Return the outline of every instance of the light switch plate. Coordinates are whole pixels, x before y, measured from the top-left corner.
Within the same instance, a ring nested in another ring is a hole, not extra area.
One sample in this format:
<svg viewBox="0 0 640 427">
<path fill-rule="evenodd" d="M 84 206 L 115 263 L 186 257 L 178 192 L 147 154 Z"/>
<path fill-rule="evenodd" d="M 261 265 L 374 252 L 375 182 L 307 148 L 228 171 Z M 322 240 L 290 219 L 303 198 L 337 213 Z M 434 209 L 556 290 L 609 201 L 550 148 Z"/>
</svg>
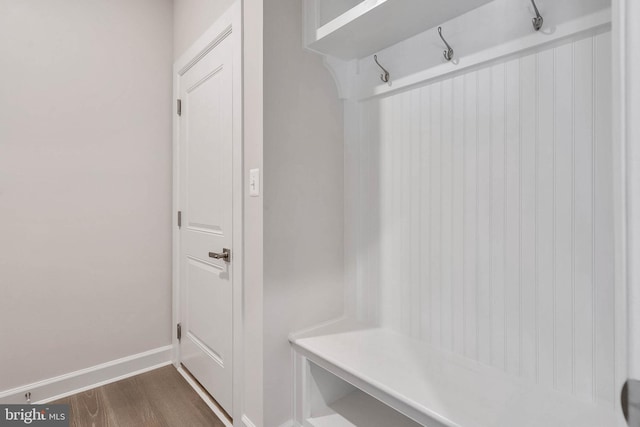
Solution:
<svg viewBox="0 0 640 427">
<path fill-rule="evenodd" d="M 249 172 L 249 195 L 253 197 L 258 197 L 260 194 L 260 169 L 251 169 Z"/>
</svg>

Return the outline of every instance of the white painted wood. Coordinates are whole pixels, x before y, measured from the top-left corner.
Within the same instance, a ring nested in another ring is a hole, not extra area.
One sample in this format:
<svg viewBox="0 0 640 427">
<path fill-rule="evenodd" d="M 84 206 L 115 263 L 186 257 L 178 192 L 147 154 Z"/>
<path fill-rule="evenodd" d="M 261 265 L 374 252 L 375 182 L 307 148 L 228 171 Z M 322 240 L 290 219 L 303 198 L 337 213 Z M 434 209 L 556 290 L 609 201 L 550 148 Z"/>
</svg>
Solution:
<svg viewBox="0 0 640 427">
<path fill-rule="evenodd" d="M 242 422 L 244 427 L 256 427 L 255 423 L 254 423 L 245 415 L 244 414 L 241 418 L 241 422 Z"/>
<path fill-rule="evenodd" d="M 198 383 L 194 380 L 190 374 L 185 371 L 181 366 L 177 369 L 180 374 L 185 380 L 200 397 L 205 403 L 212 411 L 223 424 L 227 427 L 231 427 L 233 426 L 232 422 L 228 418 L 228 417 L 220 408 L 212 398 L 210 394 Z"/>
<path fill-rule="evenodd" d="M 592 398 L 594 389 L 594 378 L 593 371 L 595 347 L 594 342 L 595 306 L 593 297 L 595 292 L 593 271 L 597 265 L 594 254 L 594 225 L 593 221 L 595 206 L 594 181 L 594 129 L 597 123 L 594 119 L 594 91 L 593 71 L 595 67 L 593 59 L 594 45 L 595 40 L 592 38 L 579 41 L 574 45 L 574 103 L 573 107 L 574 135 L 574 243 L 573 265 L 574 269 L 574 316 L 573 320 L 574 348 L 574 391 L 577 396 L 584 398 Z"/>
<path fill-rule="evenodd" d="M 490 269 L 491 273 L 489 298 L 490 302 L 490 352 L 489 363 L 504 370 L 505 364 L 506 343 L 505 336 L 505 253 L 506 249 L 505 242 L 506 207 L 505 200 L 506 188 L 505 184 L 506 149 L 506 95 L 506 81 L 505 77 L 506 69 L 504 64 L 497 64 L 491 68 L 490 98 L 491 109 L 490 113 L 491 157 L 491 218 L 492 244 Z"/>
<path fill-rule="evenodd" d="M 613 274 L 615 278 L 615 294 L 613 300 L 616 316 L 613 329 L 614 352 L 613 359 L 616 369 L 614 381 L 614 390 L 621 390 L 623 384 L 629 379 L 638 378 L 638 331 L 639 333 L 637 280 L 630 265 L 634 257 L 635 233 L 629 229 L 629 220 L 637 225 L 638 215 L 628 208 L 637 201 L 637 185 L 632 191 L 628 191 L 637 169 L 637 151 L 633 151 L 635 140 L 629 133 L 629 126 L 637 129 L 638 122 L 633 120 L 638 100 L 638 88 L 633 70 L 637 68 L 637 47 L 640 40 L 638 28 L 630 23 L 634 22 L 640 11 L 637 3 L 620 0 L 613 0 L 613 17 L 614 25 L 609 45 L 612 49 L 613 65 L 606 69 L 596 67 L 595 74 L 612 72 L 610 88 L 596 87 L 596 105 L 601 96 L 607 96 L 599 90 L 608 89 L 612 96 L 604 98 L 612 104 L 602 103 L 605 108 L 610 107 L 613 131 L 609 134 L 601 133 L 596 129 L 596 151 L 602 137 L 613 137 L 612 161 L 607 165 L 612 167 L 612 174 L 611 211 L 614 218 L 613 231 L 615 237 L 613 249 L 618 255 L 613 262 Z M 618 425 L 638 424 L 640 420 L 633 417 L 627 422 L 620 414 Z M 618 414 L 622 413 L 621 399 L 617 399 Z M 605 45 L 596 44 L 596 49 L 601 49 Z"/>
<path fill-rule="evenodd" d="M 439 39 L 436 30 L 432 29 L 380 52 L 379 59 L 385 59 L 383 65 L 392 72 L 392 85 L 382 83 L 378 78 L 379 68 L 368 58 L 363 58 L 358 61 L 359 77 L 352 95 L 357 99 L 363 99 L 379 96 L 438 79 L 444 76 L 468 71 L 492 61 L 505 60 L 531 50 L 541 50 L 588 32 L 609 29 L 611 22 L 611 10 L 607 8 L 600 8 L 589 14 L 558 23 L 553 31 L 528 33 L 524 34 L 514 33 L 512 37 L 499 38 L 497 42 L 492 38 L 477 32 L 474 19 L 493 21 L 494 17 L 506 13 L 513 14 L 512 18 L 522 18 L 522 11 L 526 16 L 528 6 L 522 2 L 510 2 L 510 0 L 495 0 L 489 4 L 450 22 L 458 29 L 457 35 L 466 35 L 469 38 L 451 42 L 454 48 L 462 43 L 474 45 L 483 42 L 480 49 L 475 46 L 464 54 L 460 53 L 456 61 L 446 62 L 441 60 L 440 44 L 431 42 Z M 552 7 L 577 7 L 569 2 L 556 2 Z M 408 61 L 407 52 L 421 52 L 412 61 Z M 428 55 L 422 52 L 425 44 L 433 46 Z M 508 10 L 512 5 L 524 9 L 517 12 Z M 490 38 L 492 43 L 487 42 L 486 38 Z M 597 0 L 601 3 L 608 3 L 605 1 Z"/>
<path fill-rule="evenodd" d="M 520 73 L 520 95 L 524 102 L 520 102 L 520 136 L 521 142 L 520 157 L 521 192 L 520 207 L 521 241 L 520 251 L 521 261 L 521 270 L 520 341 L 520 375 L 531 381 L 536 381 L 537 376 L 536 361 L 537 345 L 536 341 L 537 333 L 537 276 L 536 253 L 536 220 L 537 164 L 536 160 L 538 127 L 537 120 L 537 95 L 538 90 L 537 77 L 537 56 L 530 55 L 522 58 L 519 63 Z"/>
<path fill-rule="evenodd" d="M 441 197 L 439 205 L 441 214 L 440 245 L 441 258 L 440 267 L 440 282 L 442 286 L 442 291 L 440 297 L 441 313 L 441 345 L 444 350 L 452 350 L 453 340 L 452 330 L 453 326 L 453 288 L 452 283 L 453 273 L 452 269 L 453 259 L 452 249 L 453 245 L 452 235 L 453 231 L 452 215 L 453 205 L 453 194 L 452 190 L 453 180 L 453 174 L 452 143 L 454 127 L 453 114 L 453 80 L 444 80 L 441 86 L 441 154 L 440 158 L 441 170 Z"/>
<path fill-rule="evenodd" d="M 539 323 L 537 341 L 540 349 L 546 349 L 546 351 L 537 350 L 538 380 L 540 384 L 550 388 L 555 387 L 555 342 L 554 338 L 555 324 L 554 312 L 555 308 L 554 253 L 554 176 L 555 165 L 554 160 L 555 139 L 554 134 L 554 91 L 555 85 L 545 84 L 554 80 L 555 55 L 552 49 L 538 54 L 538 102 L 538 126 L 539 138 L 538 151 L 536 156 L 537 164 L 537 179 L 538 195 L 536 200 L 538 218 L 536 224 L 536 236 L 538 241 L 537 260 L 538 267 L 537 272 L 538 281 L 537 308 Z"/>
<path fill-rule="evenodd" d="M 428 127 L 429 131 L 430 145 L 429 155 L 427 159 L 430 186 L 429 191 L 430 198 L 429 203 L 429 221 L 428 225 L 430 237 L 429 241 L 424 243 L 429 244 L 429 258 L 422 260 L 429 263 L 429 274 L 427 278 L 429 285 L 429 304 L 426 308 L 429 314 L 430 339 L 433 344 L 438 346 L 442 345 L 441 290 L 441 261 L 442 257 L 441 248 L 442 239 L 441 232 L 441 200 L 442 196 L 441 179 L 441 150 L 442 146 L 441 133 L 441 85 L 437 83 L 431 86 L 430 95 L 430 119 Z M 402 183 L 397 182 L 394 186 L 401 187 Z M 394 141 L 395 145 L 403 143 L 400 141 Z M 399 165 L 400 169 L 405 166 Z"/>
<path fill-rule="evenodd" d="M 464 192 L 465 178 L 463 174 L 464 168 L 465 146 L 465 126 L 454 126 L 454 137 L 452 142 L 453 148 L 452 164 L 451 168 L 453 183 L 452 196 L 453 200 L 452 227 L 452 247 L 452 314 L 453 318 L 452 331 L 452 350 L 460 355 L 464 353 L 465 304 L 464 247 Z M 465 114 L 464 105 L 464 76 L 459 76 L 453 79 L 453 123 L 461 123 Z"/>
<path fill-rule="evenodd" d="M 615 411 L 611 405 L 596 405 L 567 395 L 528 384 L 487 366 L 436 348 L 425 343 L 385 329 L 347 322 L 341 326 L 337 324 L 292 338 L 293 347 L 306 358 L 423 425 L 434 426 L 455 426 L 500 427 L 527 425 L 535 426 L 580 427 L 614 425 Z"/>
<path fill-rule="evenodd" d="M 554 50 L 555 60 L 555 97 L 554 101 L 555 119 L 554 132 L 555 136 L 554 201 L 554 256 L 555 306 L 554 315 L 556 320 L 555 331 L 555 344 L 556 388 L 564 392 L 573 392 L 573 320 L 575 309 L 573 297 L 574 286 L 573 239 L 575 234 L 573 221 L 575 210 L 573 192 L 575 187 L 574 166 L 573 75 L 573 44 L 565 44 Z"/>
<path fill-rule="evenodd" d="M 595 174 L 594 189 L 595 194 L 594 227 L 594 237 L 595 259 L 598 260 L 594 270 L 595 302 L 595 340 L 594 347 L 596 351 L 594 358 L 596 369 L 594 381 L 597 400 L 618 400 L 619 384 L 616 379 L 602 373 L 607 372 L 606 366 L 616 366 L 617 375 L 626 376 L 618 363 L 618 357 L 626 357 L 624 351 L 621 356 L 619 346 L 624 345 L 618 334 L 620 322 L 608 314 L 612 312 L 620 313 L 623 309 L 619 305 L 618 299 L 623 297 L 620 287 L 611 292 L 612 277 L 620 276 L 615 271 L 615 260 L 607 255 L 616 252 L 618 245 L 608 238 L 614 231 L 614 225 L 611 220 L 615 215 L 616 206 L 611 188 L 615 188 L 614 153 L 610 147 L 612 118 L 609 112 L 612 111 L 612 83 L 611 68 L 608 64 L 596 63 L 594 71 L 595 110 L 597 115 L 602 117 L 603 121 L 597 123 L 595 128 L 594 153 L 595 162 L 594 167 Z M 594 43 L 596 57 L 611 48 L 611 35 L 604 35 L 597 38 Z"/>
<path fill-rule="evenodd" d="M 344 13 L 350 9 L 358 5 L 363 0 L 324 0 L 320 2 L 316 2 L 316 6 L 318 15 L 318 23 L 317 27 L 321 26 L 331 21 Z"/>
<path fill-rule="evenodd" d="M 356 150 L 349 139 L 350 153 L 359 153 L 360 159 L 351 159 L 347 178 L 360 187 L 347 189 L 345 198 L 358 204 L 347 211 L 346 224 L 357 224 L 357 250 L 347 248 L 346 261 L 356 258 L 356 287 L 347 277 L 347 296 L 359 310 L 346 310 L 362 319 L 505 373 L 510 382 L 573 396 L 596 410 L 615 411 L 619 406 L 616 390 L 625 372 L 624 297 L 620 290 L 620 229 L 616 200 L 615 145 L 612 141 L 611 9 L 608 1 L 560 2 L 541 4 L 547 28 L 538 33 L 518 29 L 520 19 L 530 25 L 530 4 L 497 0 L 448 22 L 459 60 L 441 65 L 435 28 L 377 52 L 392 74 L 391 84 L 382 84 L 371 58 L 361 58 L 342 68 L 340 82 L 351 82 L 351 90 L 340 90 L 349 99 L 351 118 L 355 99 L 360 112 L 356 126 L 347 118 L 348 137 L 357 137 L 361 145 Z M 477 33 L 475 24 L 501 16 L 495 32 Z M 559 410 L 537 424 L 546 425 L 570 416 L 569 411 Z M 613 425 L 620 417 L 609 412 L 608 424 Z M 367 386 L 346 375 L 361 388 Z"/>
<path fill-rule="evenodd" d="M 478 201 L 477 173 L 478 157 L 478 136 L 476 131 L 478 119 L 478 110 L 476 101 L 478 85 L 476 75 L 467 73 L 464 77 L 464 110 L 462 126 L 464 127 L 464 152 L 462 172 L 464 183 L 463 210 L 464 219 L 463 230 L 463 268 L 464 286 L 463 317 L 464 321 L 463 346 L 463 354 L 471 358 L 478 358 L 477 333 L 478 329 L 477 306 L 477 250 L 477 233 L 478 227 L 477 223 Z M 422 184 L 428 187 L 428 183 Z"/>
<path fill-rule="evenodd" d="M 611 111 L 605 90 L 610 87 L 610 53 L 605 47 L 610 39 L 610 32 L 598 32 L 537 53 L 529 54 L 404 92 L 362 102 L 362 157 L 360 186 L 360 239 L 363 253 L 379 242 L 379 258 L 362 262 L 369 266 L 363 278 L 359 298 L 365 306 L 381 307 L 380 325 L 502 370 L 515 377 L 594 402 L 615 405 L 615 344 L 612 338 L 615 324 L 613 265 L 614 259 L 612 198 L 604 189 L 612 187 L 611 155 Z M 375 283 L 380 293 L 369 292 L 366 283 Z"/>
<path fill-rule="evenodd" d="M 171 364 L 171 346 L 166 346 L 122 358 L 52 378 L 5 391 L 0 394 L 0 404 L 25 404 L 25 393 L 30 392 L 32 401 L 38 404 L 46 403 L 117 381 Z"/>
<path fill-rule="evenodd" d="M 447 20 L 487 3 L 492 0 L 466 0 L 453 3 L 443 0 L 364 0 L 323 25 L 318 26 L 322 21 L 318 15 L 322 14 L 318 9 L 322 9 L 324 0 L 318 0 L 307 5 L 307 10 L 311 17 L 307 17 L 307 47 L 315 51 L 344 59 L 360 58 L 371 54 L 380 49 L 387 47 Z M 393 20 L 388 19 L 393 15 Z"/>
<path fill-rule="evenodd" d="M 327 415 L 335 412 L 330 408 L 334 404 L 357 389 L 348 383 L 340 379 L 334 375 L 310 362 L 308 372 L 307 379 L 309 387 L 309 402 L 310 410 L 307 419 Z"/>
<path fill-rule="evenodd" d="M 179 203 L 182 214 L 182 226 L 180 230 L 180 270 L 182 339 L 180 343 L 181 361 L 224 409 L 231 413 L 233 360 L 232 345 L 232 298 L 233 278 L 230 263 L 210 258 L 208 254 L 232 247 L 232 187 L 233 167 L 232 138 L 232 40 L 224 39 L 180 77 L 179 83 L 182 102 L 182 114 L 180 125 Z"/>
<path fill-rule="evenodd" d="M 628 374 L 631 379 L 640 379 L 640 285 L 640 267 L 637 262 L 640 238 L 640 188 L 638 176 L 640 165 L 640 153 L 637 144 L 640 128 L 637 118 L 640 107 L 640 88 L 636 77 L 640 68 L 638 49 L 640 42 L 640 32 L 635 22 L 640 13 L 639 3 L 627 0 L 614 0 L 615 17 L 618 23 L 614 39 L 614 56 L 615 60 L 613 89 L 615 95 L 613 107 L 615 112 L 615 140 L 614 163 L 615 167 L 614 178 L 615 187 L 614 197 L 616 221 L 616 235 L 621 237 L 616 243 L 616 249 L 623 253 L 616 265 L 616 275 L 618 282 L 622 284 L 616 300 L 616 308 L 621 313 L 628 314 L 628 328 L 623 337 L 616 335 L 618 343 L 624 338 L 628 338 Z M 630 421 L 637 423 L 638 419 Z"/>
<path fill-rule="evenodd" d="M 183 325 L 183 346 L 179 346 L 174 335 L 174 364 L 184 363 L 228 413 L 240 418 L 242 414 L 240 402 L 242 389 L 233 385 L 242 382 L 242 275 L 243 250 L 242 241 L 243 183 L 242 168 L 242 83 L 240 75 L 242 64 L 240 3 L 236 2 L 174 64 L 174 97 L 183 99 L 183 117 L 174 119 L 174 211 L 183 210 L 183 232 L 176 227 L 174 231 L 174 321 Z M 192 157 L 186 157 L 184 132 L 189 124 L 191 136 L 203 130 L 202 124 L 210 130 L 217 125 L 222 125 L 218 132 L 225 144 L 224 152 L 215 152 L 219 147 L 197 144 L 208 139 L 197 140 L 190 146 Z M 208 258 L 208 252 L 218 252 L 224 247 L 232 248 L 232 264 L 227 264 Z M 202 169 L 195 175 L 201 182 L 187 187 L 187 170 L 182 166 L 189 161 Z M 227 159 L 214 171 L 204 166 L 206 155 L 211 162 L 214 153 Z M 188 260 L 192 275 L 188 277 L 187 261 L 182 250 L 187 246 L 196 251 Z M 198 113 L 206 110 L 214 116 L 213 120 L 197 118 Z M 191 284 L 200 289 L 190 289 L 180 285 L 186 278 L 192 279 Z M 192 316 L 186 308 L 189 302 L 200 314 Z M 224 203 L 211 204 L 213 194 L 223 199 Z M 187 200 L 186 188 L 200 194 Z M 203 286 L 206 282 L 227 285 L 215 288 Z M 200 102 L 207 97 L 217 101 L 210 105 Z M 189 326 L 197 326 L 201 331 L 189 330 Z M 214 323 L 221 328 L 214 330 L 210 326 Z M 225 174 L 220 174 L 222 167 L 228 168 Z M 202 177 L 208 177 L 209 181 L 203 183 Z M 201 96 L 198 92 L 210 92 Z"/>
<path fill-rule="evenodd" d="M 411 288 L 410 293 L 411 302 L 410 311 L 410 336 L 420 338 L 420 319 L 422 310 L 421 301 L 421 289 L 420 282 L 421 264 L 420 260 L 421 254 L 421 199 L 415 196 L 420 194 L 423 171 L 420 163 L 421 159 L 420 152 L 421 148 L 419 143 L 421 136 L 420 92 L 416 91 L 410 93 L 410 102 L 407 114 L 407 126 L 410 131 L 410 157 L 411 161 L 410 174 L 411 184 L 409 188 L 410 210 L 409 238 L 411 243 L 409 251 L 410 261 L 409 267 Z M 369 159 L 368 165 L 373 165 L 378 154 L 373 150 Z M 373 171 L 370 172 L 370 182 L 375 179 Z M 376 206 L 371 201 L 370 206 Z"/>
<path fill-rule="evenodd" d="M 396 427 L 419 427 L 419 424 L 411 420 L 365 393 L 357 389 L 329 405 L 329 409 L 333 413 L 311 417 L 306 420 L 307 425 L 313 427 L 387 427 L 391 426 Z"/>
<path fill-rule="evenodd" d="M 430 219 L 431 215 L 430 204 L 430 188 L 423 183 L 430 182 L 431 176 L 431 170 L 429 166 L 430 144 L 418 144 L 419 150 L 418 154 L 420 159 L 421 180 L 416 195 L 419 199 L 420 209 L 420 259 L 422 260 L 430 256 L 430 245 L 426 243 L 430 232 Z M 421 287 L 419 292 L 420 298 L 419 333 L 421 338 L 425 339 L 431 336 L 429 329 L 431 316 L 430 307 L 430 294 L 429 281 L 426 281 L 424 286 L 421 282 Z M 429 106 L 431 105 L 430 100 L 431 93 L 429 88 L 425 88 L 419 91 L 419 102 L 422 107 L 418 109 L 420 117 L 420 141 L 430 140 L 430 128 L 431 112 Z M 422 283 L 422 278 L 429 277 L 430 272 L 428 264 L 420 262 L 420 275 Z M 380 181 L 384 184 L 385 179 L 381 176 Z M 381 283 L 380 288 L 384 288 Z M 381 259 L 381 264 L 384 265 Z"/>
<path fill-rule="evenodd" d="M 241 420 L 243 427 L 256 427 L 255 423 L 254 423 L 245 415 L 244 414 L 241 418 Z"/>
<path fill-rule="evenodd" d="M 484 68 L 476 74 L 478 89 L 476 100 L 478 117 L 477 128 L 477 158 L 476 183 L 478 191 L 477 196 L 477 239 L 476 243 L 477 261 L 476 277 L 477 281 L 477 333 L 478 359 L 486 364 L 490 363 L 491 336 L 492 264 L 493 238 L 492 221 L 492 148 L 493 142 L 491 138 L 491 68 Z M 436 287 L 442 287 L 439 282 Z M 438 223 L 436 227 L 441 227 Z"/>
<path fill-rule="evenodd" d="M 506 73 L 507 111 L 506 122 L 505 185 L 505 284 L 505 351 L 505 370 L 512 375 L 517 375 L 520 367 L 520 348 L 519 344 L 521 291 L 520 252 L 520 177 L 521 155 L 520 104 L 530 100 L 523 100 L 520 96 L 520 73 L 519 60 L 515 59 L 506 63 Z"/>
</svg>

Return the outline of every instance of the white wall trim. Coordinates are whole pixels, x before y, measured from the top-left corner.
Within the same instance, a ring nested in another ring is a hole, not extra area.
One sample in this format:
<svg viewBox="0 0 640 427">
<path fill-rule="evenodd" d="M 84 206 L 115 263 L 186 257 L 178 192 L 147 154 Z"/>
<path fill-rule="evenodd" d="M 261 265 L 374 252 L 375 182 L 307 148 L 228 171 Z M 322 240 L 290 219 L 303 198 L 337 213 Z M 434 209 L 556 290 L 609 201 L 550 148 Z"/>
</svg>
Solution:
<svg viewBox="0 0 640 427">
<path fill-rule="evenodd" d="M 624 334 L 618 340 L 628 340 L 625 352 L 627 371 L 621 374 L 621 381 L 640 378 L 640 315 L 637 310 L 640 305 L 640 269 L 637 262 L 637 255 L 640 238 L 640 187 L 637 176 L 640 163 L 640 152 L 637 147 L 640 133 L 640 126 L 635 118 L 640 110 L 640 87 L 637 83 L 637 72 L 640 67 L 640 55 L 637 54 L 640 41 L 640 32 L 634 22 L 640 14 L 640 9 L 635 1 L 623 0 L 614 0 L 614 76 L 615 80 L 614 93 L 615 131 L 614 140 L 617 151 L 615 156 L 616 186 L 614 193 L 616 199 L 618 226 L 616 231 L 620 238 L 616 248 L 621 254 L 617 259 L 617 276 L 620 305 L 620 323 L 625 322 L 627 327 Z"/>
<path fill-rule="evenodd" d="M 249 419 L 247 415 L 242 415 L 241 420 L 242 423 L 242 427 L 256 427 L 256 425 Z"/>
<path fill-rule="evenodd" d="M 576 36 L 585 32 L 593 31 L 611 24 L 611 8 L 603 10 L 559 25 L 551 35 L 539 33 L 531 34 L 459 59 L 456 63 L 450 62 L 440 65 L 397 79 L 388 84 L 383 84 L 372 87 L 361 87 L 356 89 L 355 98 L 359 100 L 365 100 L 374 97 L 384 95 L 419 84 L 423 84 L 432 80 L 471 69 L 493 61 L 498 60 L 530 50 L 548 47 L 549 44 L 560 42 L 565 39 Z"/>
<path fill-rule="evenodd" d="M 94 366 L 15 388 L 0 393 L 0 404 L 25 404 L 24 394 L 30 391 L 33 403 L 45 403 L 114 382 L 171 364 L 171 354 L 172 346 L 169 345 L 118 359 Z"/>
<path fill-rule="evenodd" d="M 192 377 L 180 366 L 177 370 L 192 388 L 202 399 L 207 405 L 214 413 L 219 420 L 227 427 L 233 427 L 227 416 L 223 413 L 219 407 L 208 394 L 204 391 L 200 385 L 196 383 Z"/>
<path fill-rule="evenodd" d="M 323 56 L 323 64 L 329 71 L 336 85 L 339 99 L 346 99 L 350 98 L 353 85 L 353 77 L 356 73 L 357 69 L 357 60 L 346 61 L 330 56 Z"/>
</svg>

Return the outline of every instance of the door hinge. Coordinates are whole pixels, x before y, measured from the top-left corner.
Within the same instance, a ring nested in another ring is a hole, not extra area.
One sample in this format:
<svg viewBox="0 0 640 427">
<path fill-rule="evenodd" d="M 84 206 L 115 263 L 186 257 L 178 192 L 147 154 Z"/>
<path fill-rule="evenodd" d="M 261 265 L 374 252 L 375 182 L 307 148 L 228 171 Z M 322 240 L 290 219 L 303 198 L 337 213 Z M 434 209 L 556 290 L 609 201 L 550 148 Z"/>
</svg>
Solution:
<svg viewBox="0 0 640 427">
<path fill-rule="evenodd" d="M 177 326 L 177 337 L 178 341 L 181 341 L 181 335 L 182 337 L 181 328 L 181 323 L 178 323 Z"/>
<path fill-rule="evenodd" d="M 177 213 L 177 224 L 180 229 L 182 222 L 182 213 L 183 212 L 179 211 Z"/>
<path fill-rule="evenodd" d="M 180 116 L 182 115 L 182 103 L 181 99 L 177 99 L 177 115 Z"/>
</svg>

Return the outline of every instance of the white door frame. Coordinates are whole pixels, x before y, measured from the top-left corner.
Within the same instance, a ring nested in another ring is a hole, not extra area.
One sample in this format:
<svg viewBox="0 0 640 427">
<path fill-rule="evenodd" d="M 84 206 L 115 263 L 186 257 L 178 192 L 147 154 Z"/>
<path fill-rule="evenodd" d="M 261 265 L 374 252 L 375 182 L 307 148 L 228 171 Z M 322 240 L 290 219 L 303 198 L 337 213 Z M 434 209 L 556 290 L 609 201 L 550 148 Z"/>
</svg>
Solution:
<svg viewBox="0 0 640 427">
<path fill-rule="evenodd" d="M 231 39 L 233 46 L 233 92 L 232 97 L 233 107 L 233 175 L 232 179 L 233 185 L 233 221 L 232 230 L 233 236 L 232 259 L 231 265 L 233 281 L 233 400 L 231 415 L 238 423 L 241 418 L 242 375 L 243 309 L 242 300 L 244 284 L 243 279 L 243 187 L 243 169 L 242 80 L 242 27 L 241 0 L 236 1 L 173 65 L 173 101 L 175 106 L 180 93 L 179 78 L 198 61 L 225 39 Z M 180 273 L 179 258 L 180 236 L 178 225 L 179 197 L 179 182 L 178 169 L 179 161 L 178 140 L 180 132 L 180 121 L 174 109 L 173 120 L 173 201 L 172 248 L 173 283 L 172 361 L 177 369 L 180 365 L 180 349 L 175 326 L 181 321 L 180 302 Z"/>
<path fill-rule="evenodd" d="M 621 325 L 616 334 L 618 358 L 617 365 L 620 371 L 616 385 L 620 387 L 625 380 L 629 380 L 628 396 L 631 407 L 629 425 L 638 425 L 640 401 L 640 265 L 638 261 L 640 249 L 640 123 L 637 118 L 640 113 L 640 85 L 637 77 L 640 70 L 640 30 L 636 24 L 640 11 L 640 6 L 636 0 L 613 0 L 613 62 L 614 90 L 613 94 L 614 132 L 614 196 L 616 220 L 616 306 L 617 322 Z"/>
<path fill-rule="evenodd" d="M 618 147 L 615 168 L 618 172 L 617 204 L 620 208 L 620 230 L 621 240 L 618 246 L 621 254 L 617 271 L 624 287 L 620 292 L 625 292 L 627 323 L 627 348 L 625 353 L 628 371 L 629 387 L 629 399 L 635 407 L 635 417 L 639 417 L 638 410 L 640 403 L 640 266 L 638 259 L 640 252 L 640 125 L 637 118 L 640 113 L 640 84 L 637 77 L 640 70 L 640 28 L 636 25 L 640 10 L 637 0 L 613 0 L 614 45 L 615 87 L 614 98 L 615 128 L 617 133 L 614 137 Z M 637 425 L 640 420 L 633 417 L 629 425 Z"/>
</svg>

